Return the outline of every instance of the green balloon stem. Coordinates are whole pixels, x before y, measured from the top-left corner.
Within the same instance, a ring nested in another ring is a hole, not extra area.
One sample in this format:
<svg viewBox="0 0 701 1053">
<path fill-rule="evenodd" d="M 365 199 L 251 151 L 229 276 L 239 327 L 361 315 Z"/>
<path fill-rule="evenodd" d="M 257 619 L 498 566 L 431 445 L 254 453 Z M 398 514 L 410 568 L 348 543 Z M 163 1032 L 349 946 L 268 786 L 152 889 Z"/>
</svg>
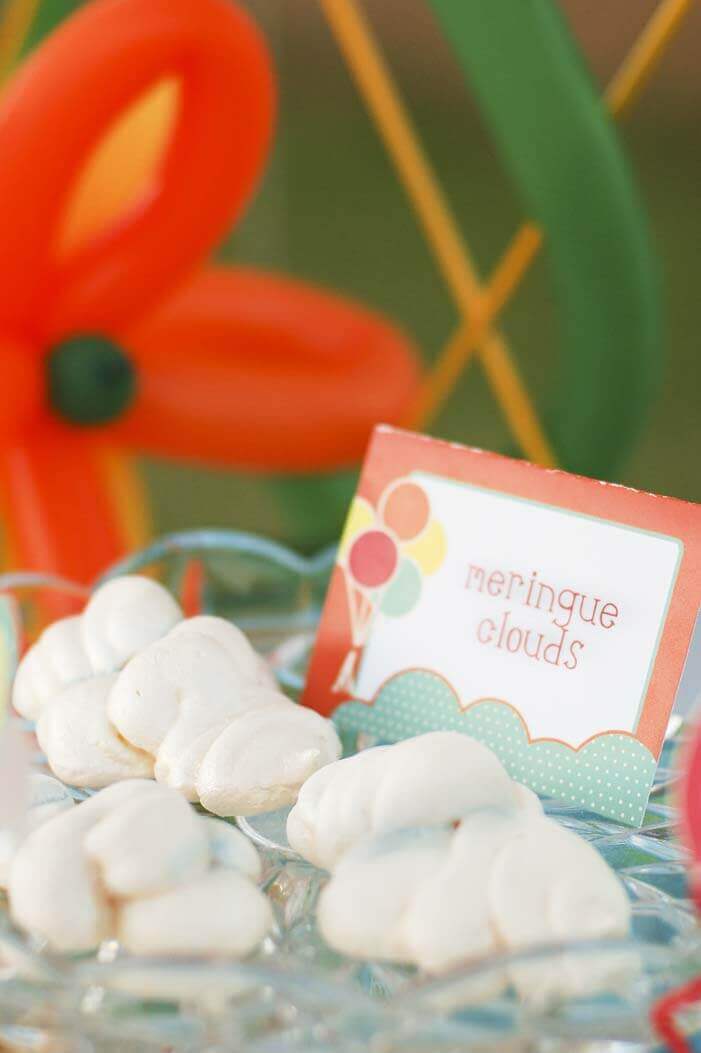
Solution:
<svg viewBox="0 0 701 1053">
<path fill-rule="evenodd" d="M 562 367 L 548 429 L 563 467 L 586 474 L 608 477 L 635 437 L 659 383 L 662 357 L 660 287 L 646 219 L 614 128 L 568 26 L 551 0 L 429 0 L 453 47 L 503 161 L 521 195 L 528 216 L 542 227 L 552 272 L 562 332 Z"/>
</svg>

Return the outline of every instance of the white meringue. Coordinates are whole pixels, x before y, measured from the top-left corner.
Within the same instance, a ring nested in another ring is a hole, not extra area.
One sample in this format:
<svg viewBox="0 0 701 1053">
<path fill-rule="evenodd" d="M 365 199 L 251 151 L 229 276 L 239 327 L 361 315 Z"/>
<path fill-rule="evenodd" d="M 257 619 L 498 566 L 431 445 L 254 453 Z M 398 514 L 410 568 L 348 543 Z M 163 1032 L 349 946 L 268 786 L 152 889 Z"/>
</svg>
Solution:
<svg viewBox="0 0 701 1053">
<path fill-rule="evenodd" d="M 128 801 L 105 818 L 84 837 L 83 847 L 87 858 L 99 869 L 103 886 L 111 897 L 127 898 L 150 896 L 202 876 L 210 866 L 209 836 L 193 810 L 181 796 L 160 788 L 161 792 Z"/>
<path fill-rule="evenodd" d="M 125 575 L 108 581 L 94 592 L 81 617 L 81 634 L 84 648 L 94 673 L 108 673 L 119 669 L 138 651 L 166 634 L 182 619 L 181 609 L 169 592 L 157 582 L 145 577 L 134 575 Z"/>
<path fill-rule="evenodd" d="M 403 932 L 407 912 L 423 882 L 429 881 L 450 848 L 451 831 L 427 828 L 419 831 L 398 831 L 383 837 L 364 839 L 344 856 L 320 896 L 317 913 L 317 920 L 321 934 L 331 947 L 349 956 L 403 962 L 411 960 Z"/>
<path fill-rule="evenodd" d="M 36 720 L 44 706 L 67 685 L 92 675 L 92 669 L 83 645 L 81 631 L 81 616 L 76 616 L 59 620 L 48 627 L 33 646 L 29 648 L 19 665 L 14 682 L 12 699 L 14 707 L 19 714 L 30 720 Z"/>
<path fill-rule="evenodd" d="M 122 779 L 151 777 L 153 773 L 153 761 L 149 754 L 135 748 L 119 736 L 107 718 L 107 701 L 116 677 L 112 674 L 82 680 L 64 689 L 40 712 L 36 728 L 38 742 L 47 757 L 52 771 L 64 782 L 78 787 L 101 788 Z"/>
<path fill-rule="evenodd" d="M 32 832 L 20 846 L 11 863 L 8 885 L 11 918 L 21 927 L 48 941 L 53 949 L 61 951 L 90 951 L 114 932 L 114 920 L 112 904 L 100 882 L 98 873 L 86 856 L 83 845 L 84 836 L 111 810 L 137 795 L 160 792 L 154 782 L 134 780 L 112 786 L 72 809 L 56 816 Z"/>
<path fill-rule="evenodd" d="M 508 839 L 496 857 L 489 882 L 489 912 L 500 938 L 509 948 L 518 949 L 550 942 L 624 936 L 630 926 L 631 906 L 623 886 L 603 859 L 589 843 L 563 827 L 549 820 L 538 818 L 523 822 L 516 834 Z M 619 969 L 629 966 L 628 956 L 563 955 L 552 961 L 511 966 L 510 978 L 523 997 L 542 1002 L 554 995 L 575 994 L 597 988 Z M 519 886 L 513 887 L 517 874 Z"/>
<path fill-rule="evenodd" d="M 308 779 L 303 785 L 287 820 L 287 836 L 291 847 L 309 861 L 322 868 L 331 869 L 337 860 L 354 844 L 372 830 L 372 809 L 376 786 L 386 768 L 386 755 L 392 747 L 381 746 L 367 749 L 323 768 Z"/>
<path fill-rule="evenodd" d="M 424 970 L 432 973 L 441 972 L 498 950 L 500 941 L 489 911 L 490 879 L 498 853 L 510 836 L 515 834 L 521 823 L 521 817 L 516 813 L 510 814 L 486 809 L 470 816 L 462 822 L 452 837 L 449 850 L 431 875 L 418 889 L 404 920 L 403 939 L 410 960 L 419 963 Z"/>
<path fill-rule="evenodd" d="M 119 779 L 153 776 L 160 783 L 178 790 L 190 801 L 201 801 L 218 815 L 251 814 L 291 804 L 305 778 L 340 754 L 340 743 L 331 723 L 280 695 L 269 667 L 238 628 L 221 618 L 205 615 L 183 620 L 179 607 L 165 589 L 150 579 L 128 576 L 111 580 L 97 590 L 81 616 L 60 621 L 48 628 L 20 665 L 13 690 L 16 709 L 37 721 L 37 736 L 52 771 L 70 785 L 99 789 Z"/>
<path fill-rule="evenodd" d="M 427 827 L 365 838 L 341 858 L 319 900 L 317 919 L 322 936 L 337 951 L 360 958 L 378 958 L 413 964 L 436 975 L 501 950 L 520 950 L 535 945 L 585 937 L 600 938 L 624 935 L 629 927 L 630 903 L 619 880 L 591 845 L 547 818 L 516 810 L 509 812 L 485 809 L 470 815 L 454 830 Z M 623 961 L 602 955 L 586 958 L 567 954 L 547 963 L 512 966 L 506 972 L 494 971 L 487 982 L 477 986 L 470 997 L 492 995 L 510 979 L 524 998 L 542 1001 L 553 994 L 582 993 L 598 989 L 618 975 Z"/>
<path fill-rule="evenodd" d="M 495 755 L 484 745 L 460 732 L 430 732 L 386 747 L 371 748 L 327 767 L 310 777 L 302 787 L 297 801 L 288 818 L 287 832 L 290 845 L 303 856 L 320 867 L 332 870 L 345 851 L 361 837 L 399 829 L 452 822 L 484 807 L 511 809 L 522 807 L 541 810 L 537 798 L 511 780 Z"/>
<path fill-rule="evenodd" d="M 262 693 L 256 699 L 260 703 L 262 694 L 268 694 L 266 702 L 237 717 L 216 737 L 203 758 L 196 782 L 197 793 L 203 806 L 218 816 L 251 815 L 284 807 L 295 800 L 300 787 L 311 774 L 340 756 L 340 743 L 332 724 L 311 710 L 293 703 L 281 695 Z"/>
<path fill-rule="evenodd" d="M 322 769 L 305 783 L 287 820 L 289 844 L 308 860 L 333 872 L 319 899 L 317 918 L 322 937 L 337 951 L 360 958 L 376 958 L 413 964 L 429 974 L 439 974 L 497 953 L 581 937 L 609 937 L 626 934 L 631 909 L 624 889 L 613 872 L 589 844 L 544 816 L 540 802 L 532 791 L 511 781 L 495 756 L 486 747 L 456 732 L 438 732 L 363 752 Z M 570 954 L 542 964 L 495 969 L 466 986 L 464 997 L 473 1001 L 495 996 L 509 981 L 529 1000 L 548 998 L 554 994 L 590 992 L 613 980 L 626 962 L 602 955 L 582 959 Z"/>
<path fill-rule="evenodd" d="M 172 633 L 174 635 L 181 631 L 196 632 L 216 640 L 227 652 L 243 677 L 252 683 L 267 689 L 277 690 L 278 686 L 274 674 L 263 657 L 255 651 L 247 637 L 237 626 L 223 618 L 210 615 L 200 615 L 188 619 L 176 626 Z"/>
<path fill-rule="evenodd" d="M 108 717 L 125 740 L 155 756 L 155 779 L 181 791 L 190 801 L 200 801 L 208 810 L 223 816 L 254 814 L 292 803 L 303 781 L 318 768 L 340 756 L 340 743 L 332 724 L 314 712 L 294 704 L 282 694 L 262 686 L 261 661 L 239 630 L 220 619 L 203 616 L 182 622 L 173 632 L 139 653 L 124 668 L 113 686 L 108 703 Z"/>
<path fill-rule="evenodd" d="M 17 712 L 28 719 L 37 720 L 44 706 L 64 688 L 92 676 L 117 670 L 136 652 L 174 627 L 182 618 L 182 612 L 168 591 L 159 584 L 147 578 L 129 575 L 110 580 L 95 591 L 82 614 L 58 620 L 48 627 L 33 646 L 29 648 L 19 665 L 13 685 L 13 704 Z"/>
<path fill-rule="evenodd" d="M 54 950 L 75 952 L 94 949 L 102 940 L 118 938 L 133 954 L 246 954 L 262 940 L 272 924 L 272 913 L 266 898 L 250 878 L 260 875 L 260 862 L 251 843 L 242 844 L 242 835 L 219 821 L 200 818 L 177 792 L 147 780 L 128 780 L 107 788 L 65 814 L 55 816 L 29 836 L 17 852 L 11 866 L 8 892 L 11 916 L 18 925 L 47 941 Z"/>
<path fill-rule="evenodd" d="M 194 782 L 200 756 L 196 754 L 191 763 L 184 763 L 183 755 L 189 754 L 200 737 L 224 726 L 230 719 L 250 706 L 246 699 L 248 684 L 222 645 L 211 637 L 181 628 L 179 632 L 171 634 L 144 649 L 127 664 L 113 686 L 108 705 L 109 717 L 114 726 L 127 741 L 153 755 L 156 761 L 158 778 L 179 789 L 192 801 L 197 797 Z M 178 760 L 183 761 L 180 771 L 170 771 Z"/>
<path fill-rule="evenodd" d="M 211 861 L 213 866 L 236 870 L 249 877 L 256 882 L 260 880 L 262 873 L 261 861 L 257 851 L 252 843 L 243 833 L 230 823 L 207 816 L 200 816 L 199 821 L 205 829 L 208 839 Z"/>
<path fill-rule="evenodd" d="M 30 773 L 27 780 L 28 799 L 25 813 L 13 829 L 3 829 L 0 833 L 0 888 L 6 888 L 8 880 L 11 862 L 19 846 L 27 835 L 53 817 L 72 808 L 76 802 L 69 791 L 56 779 L 42 773 Z"/>
<path fill-rule="evenodd" d="M 118 911 L 116 937 L 126 950 L 138 955 L 167 955 L 172 956 L 197 954 L 243 956 L 251 952 L 263 939 L 272 925 L 272 911 L 268 899 L 248 878 L 231 870 L 216 869 L 193 881 L 176 887 L 158 896 L 124 902 Z"/>
</svg>

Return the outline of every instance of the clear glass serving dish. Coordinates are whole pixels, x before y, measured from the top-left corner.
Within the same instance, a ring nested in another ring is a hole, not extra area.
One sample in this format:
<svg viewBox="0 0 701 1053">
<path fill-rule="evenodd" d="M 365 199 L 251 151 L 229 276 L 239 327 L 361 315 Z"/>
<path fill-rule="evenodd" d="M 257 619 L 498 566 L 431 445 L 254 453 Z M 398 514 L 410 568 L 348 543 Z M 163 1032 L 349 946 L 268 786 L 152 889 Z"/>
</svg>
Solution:
<svg viewBox="0 0 701 1053">
<path fill-rule="evenodd" d="M 245 961 L 131 959 L 110 942 L 90 956 L 55 957 L 14 929 L 0 902 L 0 1050 L 29 1050 L 50 1053 L 131 1053 L 219 1053 L 242 1050 L 258 1053 L 492 1053 L 642 1053 L 657 1048 L 649 1023 L 649 1009 L 658 997 L 701 971 L 701 930 L 687 893 L 684 851 L 675 836 L 672 755 L 684 727 L 666 746 L 642 829 L 634 830 L 554 801 L 545 802 L 548 813 L 592 842 L 622 877 L 634 908 L 630 939 L 537 947 L 525 954 L 493 956 L 435 980 L 411 970 L 376 962 L 353 962 L 327 949 L 316 931 L 313 908 L 326 875 L 297 858 L 285 842 L 283 812 L 238 822 L 260 848 L 265 862 L 264 883 L 274 903 L 277 924 L 258 954 Z M 233 618 L 268 656 L 285 690 L 295 696 L 301 685 L 335 552 L 328 549 L 309 559 L 260 537 L 227 531 L 206 530 L 169 536 L 107 571 L 106 576 L 127 572 L 154 573 L 189 605 Z M 616 972 L 617 982 L 595 994 L 523 1003 L 511 991 L 486 1001 L 481 996 L 489 976 L 512 969 L 537 969 L 588 958 L 625 966 Z M 50 613 L 83 603 L 88 591 L 71 583 L 29 574 L 0 575 L 0 591 L 15 598 L 19 622 L 31 636 Z M 685 1023 L 690 1034 L 701 1031 L 701 1021 L 690 1015 Z M 37 751 L 36 769 L 46 770 Z"/>
</svg>

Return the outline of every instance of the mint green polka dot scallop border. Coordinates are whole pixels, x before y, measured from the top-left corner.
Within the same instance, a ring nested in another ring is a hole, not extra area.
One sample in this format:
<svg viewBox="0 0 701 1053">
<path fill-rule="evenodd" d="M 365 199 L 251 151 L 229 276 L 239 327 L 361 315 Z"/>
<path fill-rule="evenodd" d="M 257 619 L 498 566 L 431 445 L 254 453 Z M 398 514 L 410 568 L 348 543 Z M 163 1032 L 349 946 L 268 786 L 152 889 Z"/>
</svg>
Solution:
<svg viewBox="0 0 701 1053">
<path fill-rule="evenodd" d="M 332 717 L 342 733 L 365 733 L 387 744 L 434 730 L 456 730 L 481 741 L 495 752 L 511 776 L 543 795 L 579 806 L 630 825 L 639 825 L 643 818 L 656 767 L 656 759 L 641 742 L 631 736 L 617 732 L 603 732 L 576 751 L 563 744 L 546 740 L 530 741 L 523 721 L 512 707 L 498 700 L 482 700 L 461 711 L 455 693 L 446 681 L 432 672 L 415 670 L 397 674 L 382 686 L 372 705 L 354 701 L 340 705 Z"/>
</svg>

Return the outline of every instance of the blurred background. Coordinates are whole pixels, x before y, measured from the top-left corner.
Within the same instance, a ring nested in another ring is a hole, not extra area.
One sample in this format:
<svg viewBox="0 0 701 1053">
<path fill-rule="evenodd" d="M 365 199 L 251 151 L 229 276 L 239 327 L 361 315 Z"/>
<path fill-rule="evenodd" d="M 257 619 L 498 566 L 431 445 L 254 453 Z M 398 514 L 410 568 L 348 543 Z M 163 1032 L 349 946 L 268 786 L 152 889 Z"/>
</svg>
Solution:
<svg viewBox="0 0 701 1053">
<path fill-rule="evenodd" d="M 280 103 L 274 154 L 250 211 L 218 252 L 220 259 L 274 268 L 345 291 L 397 320 L 414 339 L 426 361 L 432 360 L 457 324 L 457 313 L 315 0 L 242 0 L 264 29 L 277 63 Z M 665 377 L 635 449 L 615 481 L 696 501 L 701 500 L 701 365 L 697 336 L 701 323 L 701 298 L 694 279 L 701 240 L 699 119 L 701 115 L 701 7 L 694 5 L 634 108 L 617 127 L 649 219 L 664 280 Z M 460 70 L 428 7 L 420 0 L 364 0 L 364 5 L 479 268 L 487 276 L 526 214 L 500 164 Z M 308 551 L 337 537 L 356 475 L 352 470 L 315 478 L 265 478 L 144 459 L 142 466 L 151 496 L 156 532 L 208 524 L 258 530 Z M 515 359 L 539 409 L 548 404 L 549 376 L 558 359 L 558 327 L 545 254 L 541 254 L 500 318 Z M 593 5 L 587 0 L 559 0 L 597 82 L 604 86 L 656 4 L 648 0 Z M 472 362 L 430 431 L 437 436 L 508 452 L 513 445 L 479 366 Z M 58 0 L 42 0 L 28 43 L 30 49 L 78 4 Z"/>
</svg>

